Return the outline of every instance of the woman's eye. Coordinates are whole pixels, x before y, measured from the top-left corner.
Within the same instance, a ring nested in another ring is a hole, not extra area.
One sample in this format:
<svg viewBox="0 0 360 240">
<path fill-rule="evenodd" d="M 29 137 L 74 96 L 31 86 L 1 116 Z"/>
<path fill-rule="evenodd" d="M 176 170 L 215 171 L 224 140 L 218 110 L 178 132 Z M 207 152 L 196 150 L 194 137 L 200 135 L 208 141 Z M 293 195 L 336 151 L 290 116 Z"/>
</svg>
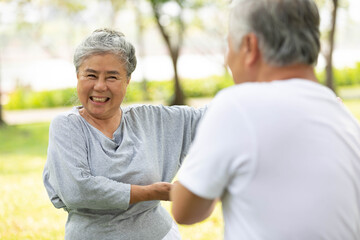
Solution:
<svg viewBox="0 0 360 240">
<path fill-rule="evenodd" d="M 117 80 L 117 77 L 115 76 L 109 76 L 108 79 L 111 80 Z"/>
<path fill-rule="evenodd" d="M 96 76 L 92 74 L 87 75 L 88 78 L 96 78 Z"/>
</svg>

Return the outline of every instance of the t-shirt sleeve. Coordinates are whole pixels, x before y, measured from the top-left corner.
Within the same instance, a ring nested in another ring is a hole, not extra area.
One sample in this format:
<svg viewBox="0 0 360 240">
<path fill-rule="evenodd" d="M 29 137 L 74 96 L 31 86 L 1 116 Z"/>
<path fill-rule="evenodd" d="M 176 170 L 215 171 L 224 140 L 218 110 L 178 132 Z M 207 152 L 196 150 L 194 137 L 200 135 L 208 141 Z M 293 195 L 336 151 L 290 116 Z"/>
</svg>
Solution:
<svg viewBox="0 0 360 240">
<path fill-rule="evenodd" d="M 120 209 L 125 210 L 129 207 L 130 195 L 130 185 L 112 180 L 105 177 L 92 175 L 90 169 L 88 162 L 86 140 L 81 128 L 80 124 L 76 124 L 76 120 L 72 119 L 70 120 L 69 116 L 62 115 L 55 118 L 50 125 L 49 138 L 48 155 L 43 174 L 43 179 L 45 187 L 52 202 L 55 207 L 60 208 L 79 209 L 77 208 L 100 209 Z"/>
<path fill-rule="evenodd" d="M 251 176 L 250 171 L 254 164 L 254 155 L 255 139 L 251 125 L 245 114 L 239 107 L 238 103 L 233 103 L 231 99 L 223 94 L 219 94 L 212 103 L 199 126 L 194 142 L 185 161 L 179 172 L 178 178 L 181 184 L 198 196 L 209 199 L 221 197 L 225 191 L 233 190 L 238 191 L 245 186 Z"/>
</svg>

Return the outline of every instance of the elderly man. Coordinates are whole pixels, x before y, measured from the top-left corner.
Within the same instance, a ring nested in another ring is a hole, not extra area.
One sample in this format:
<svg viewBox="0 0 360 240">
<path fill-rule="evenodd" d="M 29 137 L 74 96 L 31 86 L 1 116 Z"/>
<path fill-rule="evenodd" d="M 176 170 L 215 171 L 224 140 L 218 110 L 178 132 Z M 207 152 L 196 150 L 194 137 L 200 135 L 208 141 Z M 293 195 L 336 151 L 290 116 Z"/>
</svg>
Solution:
<svg viewBox="0 0 360 240">
<path fill-rule="evenodd" d="M 229 49 L 227 60 L 236 85 L 221 92 L 214 100 L 198 129 L 196 137 L 187 159 L 181 169 L 178 177 L 179 181 L 170 192 L 173 203 L 172 211 L 176 222 L 183 224 L 192 224 L 203 220 L 211 214 L 216 199 L 221 198 L 225 223 L 225 239 L 317 240 L 322 239 L 353 240 L 360 239 L 360 127 L 357 121 L 336 97 L 332 91 L 318 83 L 314 71 L 320 48 L 319 37 L 319 12 L 313 0 L 239 0 L 232 3 L 228 41 Z"/>
</svg>

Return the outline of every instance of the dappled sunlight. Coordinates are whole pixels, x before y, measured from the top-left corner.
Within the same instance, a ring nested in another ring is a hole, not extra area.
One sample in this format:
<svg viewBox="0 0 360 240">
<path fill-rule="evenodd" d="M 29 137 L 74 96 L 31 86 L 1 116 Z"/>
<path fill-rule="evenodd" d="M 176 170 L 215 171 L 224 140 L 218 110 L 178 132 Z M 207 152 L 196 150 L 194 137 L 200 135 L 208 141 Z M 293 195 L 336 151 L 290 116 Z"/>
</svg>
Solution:
<svg viewBox="0 0 360 240">
<path fill-rule="evenodd" d="M 360 99 L 353 99 L 355 100 L 350 100 L 344 101 L 344 103 L 356 118 L 360 121 Z"/>
<path fill-rule="evenodd" d="M 54 239 L 64 239 L 64 227 L 66 219 L 66 212 L 61 210 L 56 210 L 48 200 L 48 198 L 42 183 L 41 175 L 37 174 L 14 174 L 10 175 L 0 176 L 0 182 L 5 183 L 0 188 L 0 205 L 2 206 L 0 210 L 0 239 Z"/>
<path fill-rule="evenodd" d="M 211 216 L 205 220 L 199 223 L 190 226 L 184 225 L 179 225 L 179 229 L 183 240 L 189 240 L 187 239 L 196 240 L 223 239 L 223 221 L 221 209 L 221 203 L 218 203 Z M 171 202 L 162 202 L 162 206 L 166 209 L 171 213 Z"/>
</svg>

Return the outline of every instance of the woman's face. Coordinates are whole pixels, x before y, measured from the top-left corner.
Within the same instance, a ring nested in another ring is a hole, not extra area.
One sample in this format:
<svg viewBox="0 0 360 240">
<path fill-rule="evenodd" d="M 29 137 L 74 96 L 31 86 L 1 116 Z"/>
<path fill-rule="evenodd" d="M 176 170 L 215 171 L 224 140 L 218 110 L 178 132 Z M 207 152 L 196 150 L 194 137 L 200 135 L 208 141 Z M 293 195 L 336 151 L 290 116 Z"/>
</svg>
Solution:
<svg viewBox="0 0 360 240">
<path fill-rule="evenodd" d="M 79 99 L 88 114 L 97 119 L 107 119 L 112 117 L 119 113 L 119 109 L 126 93 L 126 90 L 130 80 L 127 76 L 126 71 L 121 61 L 114 54 L 105 54 L 101 55 L 94 55 L 85 59 L 78 69 L 77 80 L 78 78 L 77 91 Z"/>
</svg>

